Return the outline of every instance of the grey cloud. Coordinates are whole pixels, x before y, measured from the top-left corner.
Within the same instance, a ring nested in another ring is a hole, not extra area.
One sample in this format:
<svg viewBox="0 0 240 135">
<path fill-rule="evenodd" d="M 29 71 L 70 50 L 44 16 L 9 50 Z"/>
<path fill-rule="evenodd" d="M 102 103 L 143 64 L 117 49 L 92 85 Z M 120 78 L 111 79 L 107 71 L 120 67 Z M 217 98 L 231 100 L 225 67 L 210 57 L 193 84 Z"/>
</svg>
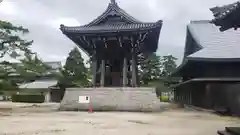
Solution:
<svg viewBox="0 0 240 135">
<path fill-rule="evenodd" d="M 19 24 L 29 28 L 30 33 L 27 37 L 35 41 L 32 47 L 34 51 L 38 52 L 42 59 L 47 60 L 61 60 L 65 58 L 70 50 L 76 45 L 62 34 L 57 28 L 57 25 L 55 29 L 49 25 L 47 25 L 48 21 L 51 21 L 63 18 L 72 18 L 78 20 L 80 24 L 85 24 L 99 16 L 106 8 L 110 0 L 23 0 L 19 1 L 15 0 L 8 0 L 14 3 L 19 11 L 18 15 L 12 16 L 0 14 L 1 19 L 5 19 L 15 23 L 15 24 Z M 181 62 L 185 40 L 186 32 L 186 26 L 190 20 L 211 19 L 212 15 L 209 10 L 209 8 L 217 5 L 222 5 L 234 2 L 235 0 L 160 0 L 116 0 L 124 10 L 136 18 L 142 21 L 156 21 L 163 18 L 163 27 L 160 36 L 158 54 L 163 55 L 171 54 L 179 58 L 178 63 Z M 84 53 L 84 57 L 87 58 L 87 57 Z"/>
</svg>

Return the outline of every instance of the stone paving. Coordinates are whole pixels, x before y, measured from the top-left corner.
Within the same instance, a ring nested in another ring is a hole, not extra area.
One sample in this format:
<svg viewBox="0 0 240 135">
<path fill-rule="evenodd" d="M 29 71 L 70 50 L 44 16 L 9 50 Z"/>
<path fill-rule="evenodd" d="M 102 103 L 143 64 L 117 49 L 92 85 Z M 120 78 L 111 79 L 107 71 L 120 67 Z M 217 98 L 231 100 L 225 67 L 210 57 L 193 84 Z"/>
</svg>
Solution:
<svg viewBox="0 0 240 135">
<path fill-rule="evenodd" d="M 119 112 L 96 112 L 92 113 L 84 112 L 63 112 L 55 111 L 59 104 L 44 104 L 38 105 L 6 103 L 0 103 L 0 135 L 71 135 L 124 135 L 173 135 L 216 135 L 216 131 L 220 129 L 224 129 L 225 126 L 237 126 L 240 122 L 237 118 L 221 117 L 207 113 L 192 111 L 181 109 L 169 110 L 159 113 L 141 113 Z M 7 107 L 11 107 L 11 109 L 7 109 Z"/>
</svg>

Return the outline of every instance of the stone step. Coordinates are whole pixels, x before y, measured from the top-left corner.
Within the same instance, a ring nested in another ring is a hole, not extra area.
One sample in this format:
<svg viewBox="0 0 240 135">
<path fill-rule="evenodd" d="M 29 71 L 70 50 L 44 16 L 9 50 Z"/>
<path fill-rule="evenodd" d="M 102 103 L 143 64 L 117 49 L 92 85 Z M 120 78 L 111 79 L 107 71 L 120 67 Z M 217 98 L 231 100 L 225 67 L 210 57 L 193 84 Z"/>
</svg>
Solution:
<svg viewBox="0 0 240 135">
<path fill-rule="evenodd" d="M 233 135 L 229 133 L 230 132 L 224 131 L 218 131 L 216 132 L 220 135 Z"/>
<path fill-rule="evenodd" d="M 78 103 L 78 97 L 81 96 L 88 96 L 90 97 L 90 101 L 92 105 L 93 110 L 100 110 L 105 111 L 103 110 L 110 111 L 108 110 L 119 111 L 160 111 L 160 101 L 157 97 L 155 91 L 154 93 L 154 88 L 101 88 L 76 88 L 72 89 L 67 89 L 64 96 L 60 106 L 60 110 L 86 110 L 89 108 L 89 104 L 86 104 Z"/>
<path fill-rule="evenodd" d="M 227 127 L 225 128 L 226 132 L 230 133 L 232 135 L 240 135 L 240 127 Z"/>
</svg>

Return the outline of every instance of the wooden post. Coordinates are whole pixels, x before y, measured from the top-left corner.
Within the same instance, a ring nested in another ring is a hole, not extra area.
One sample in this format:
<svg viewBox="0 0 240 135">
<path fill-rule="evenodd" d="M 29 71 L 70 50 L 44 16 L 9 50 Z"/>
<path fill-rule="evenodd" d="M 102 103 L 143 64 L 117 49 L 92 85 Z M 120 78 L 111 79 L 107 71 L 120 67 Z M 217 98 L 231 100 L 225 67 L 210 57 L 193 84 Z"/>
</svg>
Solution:
<svg viewBox="0 0 240 135">
<path fill-rule="evenodd" d="M 123 64 L 123 87 L 126 87 L 127 85 L 127 69 L 128 71 L 127 66 L 127 59 L 128 58 L 124 57 Z"/>
<path fill-rule="evenodd" d="M 180 93 L 180 98 L 181 102 L 180 100 L 181 104 L 183 104 L 183 98 L 184 100 L 182 90 L 181 88 Z"/>
<path fill-rule="evenodd" d="M 137 70 L 136 66 L 137 62 L 136 64 L 135 51 L 132 51 L 132 65 L 131 63 L 132 69 L 132 87 L 136 87 L 137 85 L 137 73 L 136 68 Z"/>
<path fill-rule="evenodd" d="M 101 63 L 101 78 L 100 83 L 101 87 L 104 87 L 105 83 L 105 60 L 103 59 Z"/>
<path fill-rule="evenodd" d="M 176 89 L 175 87 L 173 94 L 174 99 L 173 99 L 175 103 L 177 101 L 176 96 Z"/>
<path fill-rule="evenodd" d="M 190 105 L 192 105 L 192 93 L 191 88 L 189 92 L 191 93 L 189 93 L 190 97 Z"/>
<path fill-rule="evenodd" d="M 92 84 L 94 88 L 96 85 L 96 81 L 97 67 L 97 61 L 95 57 L 94 55 L 92 62 Z"/>
</svg>

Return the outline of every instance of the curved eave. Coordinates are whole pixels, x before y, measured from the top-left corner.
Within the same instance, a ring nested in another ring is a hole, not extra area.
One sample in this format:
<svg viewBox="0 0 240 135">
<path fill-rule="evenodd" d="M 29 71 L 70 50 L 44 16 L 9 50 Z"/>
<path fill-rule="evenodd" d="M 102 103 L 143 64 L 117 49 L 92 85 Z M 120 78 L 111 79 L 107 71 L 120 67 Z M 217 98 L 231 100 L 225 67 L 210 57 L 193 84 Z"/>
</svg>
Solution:
<svg viewBox="0 0 240 135">
<path fill-rule="evenodd" d="M 149 36 L 145 39 L 145 46 L 150 45 L 151 45 L 149 51 L 154 52 L 156 52 L 158 45 L 158 44 L 160 33 L 162 26 L 162 22 L 161 20 L 157 22 L 156 22 L 154 26 L 142 28 L 132 29 L 127 29 L 111 30 L 105 31 L 101 30 L 95 31 L 66 31 L 66 26 L 62 25 L 61 25 L 60 29 L 64 35 L 65 35 L 81 48 L 85 53 L 89 55 L 91 52 L 91 48 L 86 46 L 87 45 L 82 45 L 85 43 L 81 43 L 83 42 L 77 40 L 76 36 L 84 36 L 88 37 L 105 36 L 114 35 L 118 35 L 121 33 L 127 36 L 132 34 L 133 33 L 149 32 Z"/>
<path fill-rule="evenodd" d="M 190 25 L 187 26 L 187 32 L 188 30 L 187 34 L 190 34 L 192 37 L 194 41 L 195 41 L 197 46 L 202 49 L 203 48 L 204 48 L 201 44 L 199 40 L 198 41 L 198 36 L 195 34 Z M 191 23 L 194 23 L 198 21 L 196 21 L 191 21 Z M 207 21 L 205 22 L 211 22 L 209 21 L 205 20 Z M 188 39 L 187 38 L 187 40 L 188 40 Z"/>
<path fill-rule="evenodd" d="M 186 57 L 180 66 L 178 66 L 176 70 L 171 74 L 171 76 L 176 77 L 182 76 L 183 72 L 186 71 L 187 66 L 188 66 L 193 62 L 240 62 L 240 58 L 211 58 L 195 57 Z"/>
<path fill-rule="evenodd" d="M 240 58 L 211 58 L 197 57 L 187 57 L 188 60 L 200 61 L 213 62 L 240 62 Z"/>
<path fill-rule="evenodd" d="M 90 51 L 87 47 L 83 47 L 79 41 L 78 41 L 73 37 L 69 35 L 65 34 L 63 35 L 65 35 L 73 42 L 86 54 L 89 56 L 90 56 Z"/>
<path fill-rule="evenodd" d="M 218 20 L 220 19 L 214 19 L 209 23 L 212 23 L 217 26 L 218 26 L 220 31 L 222 32 L 232 28 L 235 30 L 238 30 L 236 29 L 240 28 L 240 19 L 236 18 L 239 20 L 231 20 L 228 18 L 234 18 L 234 16 L 235 15 L 231 14 L 225 18 Z"/>
<path fill-rule="evenodd" d="M 154 50 L 153 48 L 152 52 L 156 52 L 158 48 L 159 39 L 161 31 L 162 25 L 162 21 L 161 24 L 157 27 L 156 27 L 154 32 L 152 34 L 153 40 L 153 44 Z"/>
<path fill-rule="evenodd" d="M 70 27 L 62 25 L 60 26 L 60 30 L 65 34 L 76 34 L 91 35 L 100 34 L 111 33 L 128 32 L 132 32 L 136 31 L 136 32 L 153 30 L 154 29 L 159 29 L 159 32 L 162 26 L 162 20 L 159 20 L 159 21 L 155 23 L 151 26 L 146 27 L 134 28 L 127 28 L 121 29 L 123 28 L 115 29 L 101 29 L 93 30 L 88 28 L 90 27 L 84 27 L 84 30 L 78 30 L 78 28 L 76 27 Z M 80 27 L 82 28 L 81 25 Z"/>
</svg>

